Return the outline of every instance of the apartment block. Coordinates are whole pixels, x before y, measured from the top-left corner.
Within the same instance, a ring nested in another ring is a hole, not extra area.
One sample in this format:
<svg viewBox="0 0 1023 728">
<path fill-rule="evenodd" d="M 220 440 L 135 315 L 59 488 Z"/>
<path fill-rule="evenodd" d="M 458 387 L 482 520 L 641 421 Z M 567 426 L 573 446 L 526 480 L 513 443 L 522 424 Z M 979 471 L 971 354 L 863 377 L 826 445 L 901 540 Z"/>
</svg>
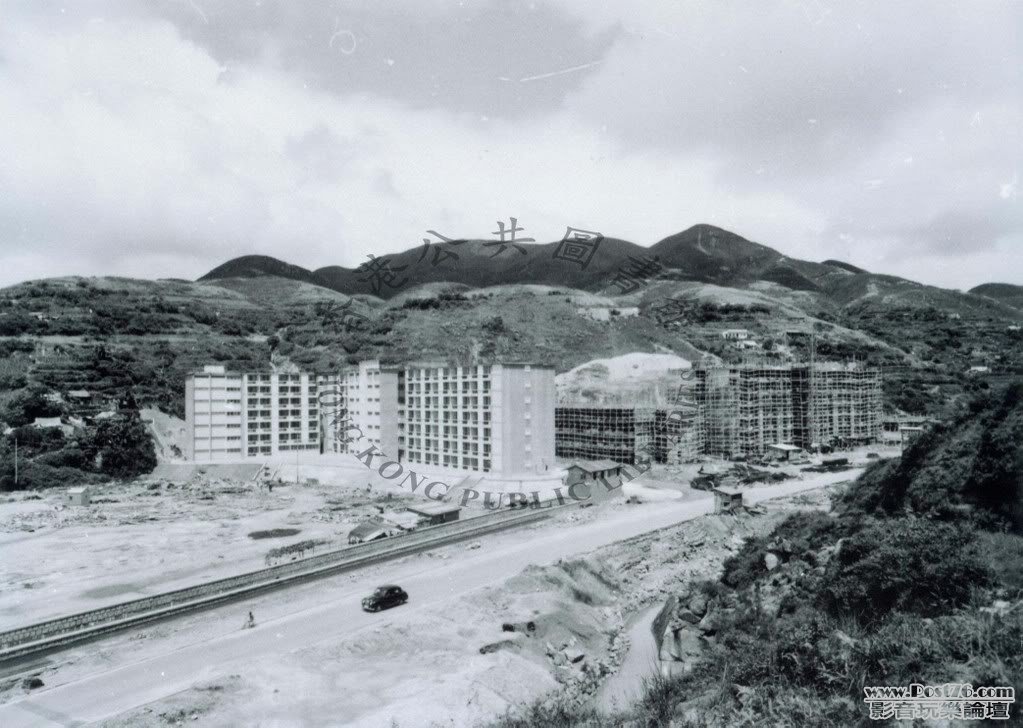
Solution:
<svg viewBox="0 0 1023 728">
<path fill-rule="evenodd" d="M 504 475 L 524 474 L 542 472 L 554 465 L 554 412 L 555 390 L 553 370 L 524 364 L 454 366 L 435 363 L 410 364 L 398 376 L 399 460 L 413 465 L 438 466 Z"/>
<path fill-rule="evenodd" d="M 627 407 L 608 405 L 577 405 L 559 405 L 555 411 L 556 453 L 558 457 L 591 461 L 610 460 L 618 463 L 634 465 L 654 458 L 655 434 L 655 409 L 647 407 Z"/>
<path fill-rule="evenodd" d="M 812 365 L 772 366 L 740 365 L 700 368 L 696 370 L 696 401 L 702 409 L 704 450 L 707 454 L 734 457 L 759 456 L 771 444 L 791 444 L 810 449 L 821 443 L 843 446 L 873 442 L 880 437 L 882 408 L 880 371 L 857 364 L 820 363 Z"/>
<path fill-rule="evenodd" d="M 797 406 L 795 422 L 794 443 L 808 449 L 815 447 L 816 443 L 835 445 L 842 447 L 870 443 L 880 440 L 883 427 L 883 399 L 881 371 L 856 364 L 829 363 L 793 367 L 793 384 Z"/>
<path fill-rule="evenodd" d="M 388 454 L 397 453 L 399 425 L 398 398 L 399 370 L 392 368 L 382 368 L 378 360 L 369 360 L 344 369 L 336 376 L 324 379 L 326 385 L 333 389 L 333 394 L 323 400 L 332 406 L 324 407 L 323 420 L 324 431 L 335 436 L 325 437 L 325 451 L 338 453 L 356 453 L 366 449 L 368 444 L 372 444 Z M 363 436 L 362 440 L 354 440 L 355 432 L 351 430 L 352 442 L 345 442 L 345 427 L 350 425 L 359 428 Z"/>
<path fill-rule="evenodd" d="M 554 409 L 555 393 L 554 370 L 525 364 L 506 364 L 459 366 L 438 362 L 422 362 L 399 366 L 386 366 L 372 359 L 344 370 L 336 380 L 340 398 L 348 409 L 348 420 L 363 432 L 363 440 L 344 444 L 343 432 L 336 432 L 329 449 L 335 452 L 357 453 L 373 443 L 383 452 L 402 463 L 508 475 L 538 473 L 554 465 Z M 332 421 L 325 415 L 328 430 Z"/>
<path fill-rule="evenodd" d="M 246 457 L 272 456 L 285 452 L 304 450 L 321 451 L 321 434 L 317 397 L 319 383 L 316 377 L 304 374 L 260 373 L 228 373 L 223 366 L 205 366 L 202 371 L 187 375 L 185 387 L 186 432 L 185 455 L 189 460 L 200 462 L 228 461 Z"/>
</svg>

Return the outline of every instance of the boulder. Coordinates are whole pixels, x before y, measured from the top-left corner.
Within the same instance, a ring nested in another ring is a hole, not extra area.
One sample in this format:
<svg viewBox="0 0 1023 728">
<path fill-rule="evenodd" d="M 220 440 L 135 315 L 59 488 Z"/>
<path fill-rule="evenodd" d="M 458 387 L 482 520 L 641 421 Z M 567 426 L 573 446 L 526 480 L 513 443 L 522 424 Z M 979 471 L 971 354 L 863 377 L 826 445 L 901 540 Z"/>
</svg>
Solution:
<svg viewBox="0 0 1023 728">
<path fill-rule="evenodd" d="M 696 625 L 701 621 L 701 617 L 688 609 L 682 608 L 678 614 L 678 618 L 684 622 L 692 625 Z"/>
<path fill-rule="evenodd" d="M 701 633 L 708 636 L 716 633 L 718 628 L 717 621 L 713 613 L 708 613 L 701 620 L 697 626 Z"/>
<path fill-rule="evenodd" d="M 707 612 L 707 608 L 708 604 L 706 596 L 702 592 L 698 592 L 690 598 L 688 605 L 690 611 L 700 617 L 703 617 Z"/>
<path fill-rule="evenodd" d="M 569 663 L 577 663 L 582 662 L 585 658 L 585 654 L 583 651 L 576 648 L 572 648 L 562 651 Z"/>
<path fill-rule="evenodd" d="M 775 553 L 769 552 L 765 555 L 764 560 L 766 568 L 770 571 L 775 569 L 780 563 L 780 559 Z"/>
<path fill-rule="evenodd" d="M 687 672 L 691 669 L 703 651 L 703 642 L 700 637 L 695 631 L 688 629 L 682 629 L 665 636 L 659 655 L 661 660 L 681 662 L 683 670 Z"/>
</svg>

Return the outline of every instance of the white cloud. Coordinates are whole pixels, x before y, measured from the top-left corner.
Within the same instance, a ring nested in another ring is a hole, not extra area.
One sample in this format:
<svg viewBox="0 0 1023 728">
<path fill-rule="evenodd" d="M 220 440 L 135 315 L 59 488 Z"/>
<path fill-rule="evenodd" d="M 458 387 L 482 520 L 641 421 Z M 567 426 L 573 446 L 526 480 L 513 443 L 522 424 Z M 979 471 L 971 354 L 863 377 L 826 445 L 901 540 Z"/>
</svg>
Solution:
<svg viewBox="0 0 1023 728">
<path fill-rule="evenodd" d="M 303 7 L 265 3 L 261 14 L 227 6 L 207 7 L 205 21 L 183 3 L 165 20 L 126 1 L 102 20 L 83 4 L 57 22 L 53 10 L 27 4 L 0 29 L 0 240 L 5 260 L 0 282 L 71 273 L 195 277 L 233 256 L 259 252 L 309 267 L 360 264 L 368 253 L 383 254 L 418 245 L 428 228 L 450 236 L 488 236 L 497 221 L 516 216 L 528 237 L 556 240 L 570 224 L 648 244 L 699 221 L 717 224 L 801 258 L 843 257 L 872 269 L 965 288 L 990 278 L 1017 279 L 1021 222 L 1016 188 L 1022 147 L 1017 43 L 1011 33 L 1014 6 L 985 5 L 985 13 L 957 5 L 873 5 L 680 3 L 619 4 L 567 2 L 495 17 L 527 33 L 551 19 L 565 36 L 508 37 L 496 19 L 492 41 L 461 55 L 435 35 L 458 21 L 482 28 L 490 6 L 439 3 L 398 29 L 423 29 L 424 37 L 386 36 L 389 22 L 410 9 L 364 10 L 350 21 L 362 45 L 351 57 L 323 59 L 319 45 L 304 52 L 302 37 L 277 37 L 274 32 L 332 31 Z M 530 78 L 585 65 L 581 70 L 522 83 L 498 78 Z M 429 42 L 420 69 L 411 47 Z M 405 74 L 399 84 L 385 81 L 393 66 Z M 423 103 L 428 88 L 441 89 L 434 104 Z M 451 91 L 465 85 L 467 95 L 452 102 Z"/>
</svg>

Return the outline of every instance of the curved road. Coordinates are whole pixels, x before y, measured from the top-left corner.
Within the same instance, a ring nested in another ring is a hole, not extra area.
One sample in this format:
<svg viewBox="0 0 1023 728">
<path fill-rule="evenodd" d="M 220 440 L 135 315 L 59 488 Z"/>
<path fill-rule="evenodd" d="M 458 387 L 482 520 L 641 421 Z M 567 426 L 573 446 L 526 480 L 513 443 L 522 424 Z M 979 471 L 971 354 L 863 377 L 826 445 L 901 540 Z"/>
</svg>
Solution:
<svg viewBox="0 0 1023 728">
<path fill-rule="evenodd" d="M 0 725 L 5 728 L 73 726 L 109 718 L 229 672 L 254 657 L 292 651 L 383 624 L 400 623 L 409 615 L 470 591 L 505 580 L 531 564 L 542 565 L 588 553 L 596 548 L 701 516 L 713 510 L 713 499 L 709 497 L 691 501 L 650 503 L 541 535 L 493 549 L 484 548 L 466 553 L 450 563 L 406 565 L 387 572 L 388 576 L 364 576 L 341 588 L 324 594 L 325 601 L 312 608 L 298 611 L 242 631 L 177 648 L 142 661 L 110 668 L 32 693 L 29 697 L 0 706 Z M 360 599 L 375 587 L 389 580 L 399 581 L 412 597 L 407 606 L 372 615 L 361 611 Z M 859 474 L 854 470 L 827 477 L 755 488 L 744 493 L 747 504 L 844 481 Z"/>
</svg>

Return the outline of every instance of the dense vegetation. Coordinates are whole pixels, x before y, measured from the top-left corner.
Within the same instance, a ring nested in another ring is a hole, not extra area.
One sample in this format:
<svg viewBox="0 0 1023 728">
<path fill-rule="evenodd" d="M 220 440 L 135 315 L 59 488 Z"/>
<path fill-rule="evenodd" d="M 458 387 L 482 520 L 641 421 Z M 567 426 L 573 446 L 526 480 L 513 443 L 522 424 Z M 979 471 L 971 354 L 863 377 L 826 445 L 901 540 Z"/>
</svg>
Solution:
<svg viewBox="0 0 1023 728">
<path fill-rule="evenodd" d="M 721 579 L 697 585 L 712 605 L 713 637 L 707 640 L 698 663 L 685 675 L 653 680 L 641 702 L 613 720 L 557 699 L 542 701 L 496 723 L 501 728 L 632 725 L 655 726 L 831 726 L 870 725 L 862 687 L 958 682 L 1023 689 L 1023 533 L 1021 478 L 1023 456 L 1023 383 L 974 399 L 968 414 L 916 441 L 900 459 L 875 465 L 851 487 L 833 514 L 794 514 L 767 537 L 751 539 L 725 564 Z M 779 560 L 774 569 L 768 567 L 768 552 Z M 1018 725 L 1019 704 L 1011 709 Z"/>
<path fill-rule="evenodd" d="M 0 492 L 21 489 L 41 489 L 83 484 L 107 478 L 128 478 L 152 471 L 157 463 L 154 445 L 146 428 L 136 411 L 124 410 L 116 417 L 100 421 L 94 426 L 80 428 L 68 435 L 58 428 L 17 427 L 0 439 Z"/>
</svg>

